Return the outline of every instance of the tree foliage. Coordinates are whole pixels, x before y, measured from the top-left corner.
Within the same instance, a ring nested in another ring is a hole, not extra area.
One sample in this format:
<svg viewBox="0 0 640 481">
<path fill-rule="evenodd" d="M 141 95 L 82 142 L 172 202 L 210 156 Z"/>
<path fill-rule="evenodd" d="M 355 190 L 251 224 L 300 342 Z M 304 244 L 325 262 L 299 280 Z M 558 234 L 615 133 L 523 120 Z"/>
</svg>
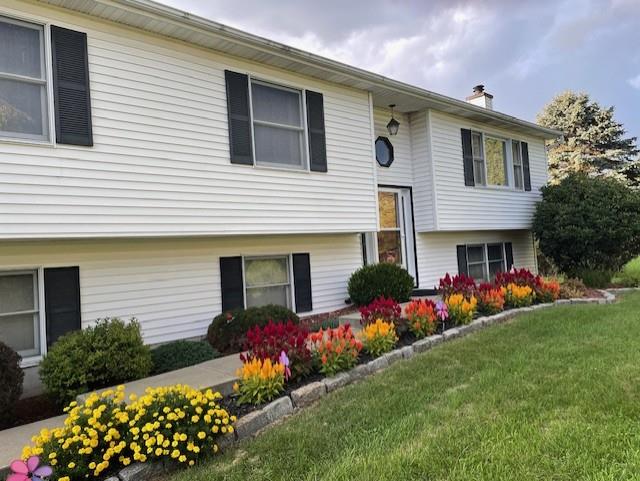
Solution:
<svg viewBox="0 0 640 481">
<path fill-rule="evenodd" d="M 614 179 L 596 178 L 581 174 L 571 174 L 555 185 L 542 187 L 542 201 L 537 205 L 533 227 L 543 253 L 552 259 L 561 270 L 572 277 L 586 270 L 617 271 L 628 261 L 640 254 L 640 193 L 631 189 Z"/>
<path fill-rule="evenodd" d="M 588 94 L 568 91 L 555 97 L 538 115 L 537 120 L 539 124 L 562 131 L 565 138 L 550 143 L 548 154 L 550 183 L 557 183 L 572 172 L 580 172 L 594 176 L 602 176 L 613 177 L 626 182 L 630 185 L 639 180 L 637 174 L 640 167 L 640 160 L 634 160 L 639 152 L 636 142 L 637 137 L 625 137 L 625 131 L 622 124 L 614 119 L 614 107 L 606 108 L 591 100 Z"/>
</svg>

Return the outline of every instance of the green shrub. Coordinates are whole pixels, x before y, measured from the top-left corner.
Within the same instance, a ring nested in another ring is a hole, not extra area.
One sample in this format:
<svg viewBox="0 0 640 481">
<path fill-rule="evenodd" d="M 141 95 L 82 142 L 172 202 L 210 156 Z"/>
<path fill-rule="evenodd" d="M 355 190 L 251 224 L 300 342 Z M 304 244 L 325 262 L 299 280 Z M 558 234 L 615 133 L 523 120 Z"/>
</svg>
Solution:
<svg viewBox="0 0 640 481">
<path fill-rule="evenodd" d="M 85 329 L 71 332 L 58 339 L 43 360 L 40 367 L 40 375 L 47 392 L 53 399 L 60 403 L 67 402 L 82 393 L 144 377 L 150 373 L 152 366 L 152 360 L 149 347 L 143 344 L 138 322 L 134 318 L 127 324 L 116 318 L 112 319 L 106 318 L 97 321 L 95 325 Z"/>
<path fill-rule="evenodd" d="M 22 393 L 24 373 L 20 367 L 21 358 L 12 348 L 1 342 L 0 343 L 0 387 L 0 425 L 0 429 L 8 427 L 13 418 L 15 406 Z"/>
<path fill-rule="evenodd" d="M 213 359 L 219 355 L 207 342 L 197 341 L 177 340 L 157 347 L 151 350 L 153 362 L 153 367 L 152 374 L 159 374 L 179 369 L 197 364 Z"/>
<path fill-rule="evenodd" d="M 350 278 L 348 284 L 348 292 L 352 302 L 359 306 L 367 305 L 375 299 L 379 297 L 391 298 L 398 302 L 405 302 L 409 300 L 414 286 L 414 278 L 403 268 L 395 264 L 383 263 L 377 263 L 364 266 L 353 273 Z"/>
<path fill-rule="evenodd" d="M 632 260 L 625 265 L 620 272 L 613 277 L 612 283 L 626 287 L 640 287 L 640 257 L 639 257 Z"/>
<path fill-rule="evenodd" d="M 586 286 L 584 284 L 580 279 L 574 278 L 570 278 L 568 279 L 564 279 L 560 284 L 560 298 L 565 299 L 578 298 L 583 297 L 586 290 Z"/>
<path fill-rule="evenodd" d="M 246 339 L 246 334 L 250 328 L 257 326 L 264 327 L 271 320 L 274 322 L 285 322 L 290 320 L 297 325 L 300 321 L 299 317 L 291 310 L 279 305 L 267 305 L 259 307 L 253 307 L 246 309 L 238 309 L 222 313 L 214 318 L 208 329 L 207 335 L 207 339 L 209 343 L 213 348 L 222 353 L 229 353 L 240 352 L 244 347 Z"/>
<path fill-rule="evenodd" d="M 614 272 L 610 270 L 594 269 L 580 269 L 576 271 L 577 277 L 581 279 L 586 287 L 593 288 L 605 288 L 609 286 L 611 282 Z"/>
<path fill-rule="evenodd" d="M 544 254 L 552 259 L 553 263 L 563 272 L 574 278 L 579 271 L 592 270 L 617 271 L 626 263 L 640 253 L 640 193 L 632 190 L 614 179 L 592 178 L 582 174 L 573 174 L 563 180 L 558 184 L 542 187 L 542 201 L 537 205 L 534 217 L 534 231 Z"/>
</svg>

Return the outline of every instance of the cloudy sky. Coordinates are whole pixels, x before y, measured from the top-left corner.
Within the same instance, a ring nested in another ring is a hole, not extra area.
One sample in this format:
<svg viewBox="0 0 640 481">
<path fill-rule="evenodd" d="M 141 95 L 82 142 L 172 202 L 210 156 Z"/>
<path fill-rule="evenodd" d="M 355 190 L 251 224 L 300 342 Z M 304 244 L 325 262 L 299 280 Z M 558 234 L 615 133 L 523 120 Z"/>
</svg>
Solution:
<svg viewBox="0 0 640 481">
<path fill-rule="evenodd" d="M 304 0 L 160 0 L 167 4 L 231 26 L 453 97 L 462 98 L 470 94 L 472 86 L 482 82 L 494 97 L 494 109 L 530 120 L 555 94 L 568 89 L 587 92 L 602 105 L 615 105 L 618 120 L 624 123 L 629 135 L 640 137 L 640 0 L 325 0 L 312 2 Z"/>
</svg>

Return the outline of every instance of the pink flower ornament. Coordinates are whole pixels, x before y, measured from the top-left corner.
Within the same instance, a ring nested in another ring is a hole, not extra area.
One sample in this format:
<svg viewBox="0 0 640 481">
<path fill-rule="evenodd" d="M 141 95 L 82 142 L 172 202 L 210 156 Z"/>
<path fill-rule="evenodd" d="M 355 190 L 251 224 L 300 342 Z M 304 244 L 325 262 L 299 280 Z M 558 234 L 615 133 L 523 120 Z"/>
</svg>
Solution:
<svg viewBox="0 0 640 481">
<path fill-rule="evenodd" d="M 37 456 L 30 456 L 26 462 L 21 460 L 16 460 L 11 463 L 10 467 L 13 473 L 9 475 L 6 481 L 43 481 L 43 478 L 50 476 L 53 471 L 51 467 L 47 465 L 40 466 L 40 458 Z"/>
<path fill-rule="evenodd" d="M 449 316 L 448 311 L 448 307 L 446 303 L 441 300 L 439 300 L 436 304 L 436 312 L 438 317 L 441 321 L 445 321 L 448 317 Z"/>
<path fill-rule="evenodd" d="M 283 350 L 280 355 L 279 358 L 279 363 L 285 366 L 285 379 L 287 380 L 291 377 L 290 363 L 289 359 L 285 351 Z"/>
</svg>

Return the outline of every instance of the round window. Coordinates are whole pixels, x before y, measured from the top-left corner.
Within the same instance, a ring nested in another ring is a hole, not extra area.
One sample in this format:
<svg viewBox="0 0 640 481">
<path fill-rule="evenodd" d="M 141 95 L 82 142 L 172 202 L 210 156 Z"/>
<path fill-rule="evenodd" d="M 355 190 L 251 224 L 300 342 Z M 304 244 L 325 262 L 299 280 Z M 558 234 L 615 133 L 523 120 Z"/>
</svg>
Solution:
<svg viewBox="0 0 640 481">
<path fill-rule="evenodd" d="M 389 167 L 392 163 L 394 159 L 394 151 L 393 146 L 387 137 L 380 136 L 376 139 L 375 143 L 376 159 L 380 166 L 385 167 Z"/>
</svg>

